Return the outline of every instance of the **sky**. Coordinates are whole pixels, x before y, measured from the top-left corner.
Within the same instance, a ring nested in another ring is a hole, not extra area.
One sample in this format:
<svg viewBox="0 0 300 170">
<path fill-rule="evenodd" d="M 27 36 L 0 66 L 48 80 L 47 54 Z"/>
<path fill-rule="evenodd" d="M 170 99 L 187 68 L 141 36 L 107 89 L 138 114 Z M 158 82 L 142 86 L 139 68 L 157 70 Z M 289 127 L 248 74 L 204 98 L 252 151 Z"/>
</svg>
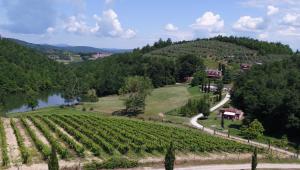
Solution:
<svg viewBox="0 0 300 170">
<path fill-rule="evenodd" d="M 300 0 L 0 0 L 0 34 L 5 37 L 15 38 L 34 43 L 51 44 L 83 45 L 104 48 L 132 48 L 141 47 L 147 44 L 151 44 L 160 38 L 165 39 L 170 38 L 174 41 L 189 40 L 200 38 L 206 38 L 221 35 L 245 36 L 267 41 L 280 42 L 288 44 L 295 50 L 300 48 Z"/>
</svg>

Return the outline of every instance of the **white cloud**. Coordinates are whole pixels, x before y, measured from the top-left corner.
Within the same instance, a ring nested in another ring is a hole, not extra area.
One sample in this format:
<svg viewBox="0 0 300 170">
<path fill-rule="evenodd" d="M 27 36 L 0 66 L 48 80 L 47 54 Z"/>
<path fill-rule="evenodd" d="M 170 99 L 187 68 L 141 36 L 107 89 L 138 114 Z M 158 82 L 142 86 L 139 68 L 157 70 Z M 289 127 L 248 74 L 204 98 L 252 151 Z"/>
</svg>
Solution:
<svg viewBox="0 0 300 170">
<path fill-rule="evenodd" d="M 179 28 L 174 25 L 170 23 L 166 25 L 165 28 L 166 31 L 177 31 L 178 29 Z"/>
<path fill-rule="evenodd" d="M 56 30 L 52 27 L 48 27 L 46 31 L 47 33 L 51 34 Z"/>
<path fill-rule="evenodd" d="M 281 24 L 283 25 L 294 26 L 299 27 L 300 25 L 300 14 L 291 14 L 289 13 L 287 14 L 283 17 L 282 22 Z"/>
<path fill-rule="evenodd" d="M 242 31 L 257 31 L 262 30 L 265 26 L 264 19 L 260 17 L 255 18 L 248 16 L 241 16 L 238 21 L 234 23 L 233 27 L 235 30 Z"/>
<path fill-rule="evenodd" d="M 207 11 L 209 12 L 205 12 L 202 16 L 197 19 L 196 19 L 195 23 L 192 24 L 191 27 L 196 30 L 206 30 L 210 32 L 219 32 L 223 30 L 224 26 L 224 19 L 223 21 L 219 14 L 214 14 L 213 12 Z"/>
<path fill-rule="evenodd" d="M 84 21 L 80 17 L 72 16 L 70 17 L 69 17 L 67 21 L 65 23 L 64 27 L 68 32 L 75 33 L 89 33 L 90 29 Z"/>
<path fill-rule="evenodd" d="M 99 24 L 100 29 L 97 31 L 96 32 L 100 34 L 106 36 L 115 37 L 130 38 L 134 38 L 132 37 L 136 36 L 136 32 L 134 30 L 130 29 L 124 30 L 118 18 L 118 16 L 116 12 L 114 10 L 110 9 L 109 10 L 103 11 L 102 15 L 100 18 L 98 15 L 94 15 L 94 19 L 96 19 L 98 26 Z"/>
<path fill-rule="evenodd" d="M 292 26 L 287 27 L 289 28 L 284 28 L 278 31 L 279 33 L 280 34 L 286 36 L 295 36 L 300 37 L 300 29 L 298 29 Z"/>
<path fill-rule="evenodd" d="M 279 8 L 275 7 L 271 5 L 270 4 L 267 8 L 268 12 L 267 10 L 267 15 L 269 16 L 277 14 L 279 12 Z"/>
</svg>

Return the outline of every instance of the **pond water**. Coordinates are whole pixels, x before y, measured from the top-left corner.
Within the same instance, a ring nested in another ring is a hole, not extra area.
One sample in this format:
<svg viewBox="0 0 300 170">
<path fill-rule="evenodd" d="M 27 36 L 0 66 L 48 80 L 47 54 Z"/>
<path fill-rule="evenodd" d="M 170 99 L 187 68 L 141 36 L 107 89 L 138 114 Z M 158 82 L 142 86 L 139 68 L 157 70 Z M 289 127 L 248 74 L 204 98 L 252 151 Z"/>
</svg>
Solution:
<svg viewBox="0 0 300 170">
<path fill-rule="evenodd" d="M 35 109 L 37 109 L 54 106 L 67 105 L 78 103 L 78 100 L 72 101 L 67 100 L 63 97 L 61 93 L 53 92 L 46 92 L 37 97 L 38 105 Z M 14 113 L 31 111 L 31 108 L 28 107 L 26 103 L 26 97 L 23 95 L 13 95 L 15 96 L 10 96 L 10 97 L 6 99 L 5 103 L 0 110 L 2 113 L 3 114 L 7 114 Z"/>
</svg>

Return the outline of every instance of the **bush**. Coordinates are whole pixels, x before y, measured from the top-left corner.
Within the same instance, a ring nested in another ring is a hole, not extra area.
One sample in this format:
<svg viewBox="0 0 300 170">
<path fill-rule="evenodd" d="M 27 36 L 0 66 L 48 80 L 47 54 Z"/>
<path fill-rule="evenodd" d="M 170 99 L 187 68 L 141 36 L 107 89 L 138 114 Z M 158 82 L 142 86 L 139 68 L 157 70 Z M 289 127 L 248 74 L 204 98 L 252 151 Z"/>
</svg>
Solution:
<svg viewBox="0 0 300 170">
<path fill-rule="evenodd" d="M 113 157 L 101 163 L 94 162 L 89 164 L 86 164 L 84 167 L 84 169 L 90 170 L 101 169 L 108 169 L 125 168 L 133 168 L 138 166 L 138 162 L 134 160 L 130 160 L 126 158 L 122 157 Z"/>
<path fill-rule="evenodd" d="M 82 111 L 86 111 L 86 108 L 84 107 L 83 106 Z"/>
<path fill-rule="evenodd" d="M 95 109 L 92 107 L 91 106 L 89 110 L 92 111 Z"/>
<path fill-rule="evenodd" d="M 208 100 L 208 98 L 204 97 L 205 98 L 197 99 L 189 99 L 187 104 L 182 107 L 181 107 L 180 111 L 179 111 L 181 115 L 190 117 L 195 115 L 199 113 L 204 113 L 202 114 L 206 117 L 210 114 L 209 107 L 210 109 L 210 104 Z"/>
</svg>

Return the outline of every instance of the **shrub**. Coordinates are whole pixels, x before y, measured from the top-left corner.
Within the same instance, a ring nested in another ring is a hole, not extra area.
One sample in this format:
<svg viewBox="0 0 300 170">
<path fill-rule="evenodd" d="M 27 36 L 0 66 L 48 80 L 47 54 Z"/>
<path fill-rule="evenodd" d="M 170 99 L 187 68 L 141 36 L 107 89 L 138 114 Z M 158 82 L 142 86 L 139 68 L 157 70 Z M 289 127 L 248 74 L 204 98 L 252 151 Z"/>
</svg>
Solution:
<svg viewBox="0 0 300 170">
<path fill-rule="evenodd" d="M 90 170 L 99 169 L 108 169 L 125 168 L 133 168 L 138 166 L 138 162 L 134 160 L 130 160 L 126 158 L 122 157 L 113 157 L 101 163 L 94 162 L 89 164 L 86 164 L 84 167 L 84 169 Z"/>
</svg>

